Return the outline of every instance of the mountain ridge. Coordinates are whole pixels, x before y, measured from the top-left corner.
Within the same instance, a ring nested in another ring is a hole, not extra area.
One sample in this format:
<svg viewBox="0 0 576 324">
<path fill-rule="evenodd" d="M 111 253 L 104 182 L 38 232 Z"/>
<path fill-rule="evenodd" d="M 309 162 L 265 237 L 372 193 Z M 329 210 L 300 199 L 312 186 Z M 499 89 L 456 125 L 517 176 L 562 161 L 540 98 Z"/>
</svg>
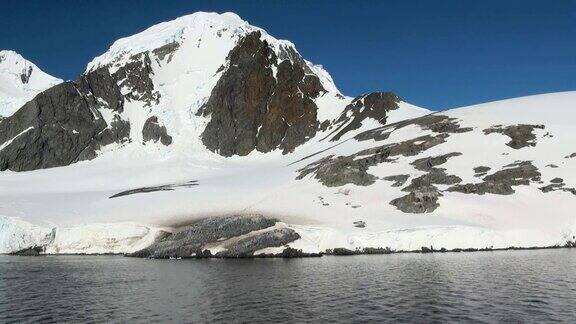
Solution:
<svg viewBox="0 0 576 324">
<path fill-rule="evenodd" d="M 328 72 L 302 58 L 292 43 L 274 38 L 261 29 L 250 25 L 234 14 L 196 13 L 151 27 L 137 34 L 117 40 L 109 50 L 89 63 L 85 73 L 75 81 L 68 81 L 45 91 L 0 125 L 0 142 L 9 143 L 0 153 L 0 170 L 24 171 L 66 165 L 84 160 L 91 160 L 109 151 L 126 149 L 162 151 L 166 154 L 184 154 L 188 151 L 201 153 L 207 149 L 223 156 L 246 155 L 253 151 L 268 152 L 280 149 L 286 154 L 315 136 L 318 131 L 325 131 L 333 121 L 324 118 L 337 114 L 353 99 L 340 95 Z M 395 96 L 394 102 L 379 102 L 380 122 L 384 122 L 386 111 L 394 109 L 401 99 Z M 32 116 L 42 114 L 41 123 Z M 331 100 L 324 104 L 323 96 Z"/>
</svg>

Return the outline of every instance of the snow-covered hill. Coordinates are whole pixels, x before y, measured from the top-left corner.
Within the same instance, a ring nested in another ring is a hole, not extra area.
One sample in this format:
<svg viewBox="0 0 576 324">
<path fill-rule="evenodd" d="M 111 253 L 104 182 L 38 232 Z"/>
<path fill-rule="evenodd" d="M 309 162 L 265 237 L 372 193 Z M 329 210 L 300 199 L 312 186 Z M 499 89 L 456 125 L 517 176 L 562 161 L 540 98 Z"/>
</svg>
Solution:
<svg viewBox="0 0 576 324">
<path fill-rule="evenodd" d="M 40 70 L 37 66 L 25 59 L 19 54 L 13 51 L 5 50 L 0 50 L 0 117 L 6 117 L 12 115 L 15 111 L 40 92 L 41 92 L 63 81 L 51 76 Z"/>
<path fill-rule="evenodd" d="M 232 14 L 197 13 L 151 27 L 141 33 L 116 41 L 107 52 L 93 60 L 79 79 L 50 88 L 0 124 L 0 169 L 0 226 L 0 253 L 41 246 L 48 253 L 92 253 L 149 251 L 139 255 L 190 254 L 199 249 L 223 253 L 251 248 L 250 253 L 279 253 L 288 245 L 311 253 L 338 247 L 357 249 L 372 247 L 411 250 L 431 245 L 440 249 L 562 245 L 576 236 L 576 217 L 570 212 L 576 205 L 576 149 L 573 145 L 576 91 L 514 99 L 434 113 L 408 104 L 394 94 L 377 92 L 352 98 L 341 95 L 326 70 L 303 59 L 291 42 L 278 40 Z M 211 216 L 223 221 L 204 221 L 175 236 L 160 233 L 181 231 L 182 226 Z M 253 215 L 276 219 L 272 223 Z M 241 220 L 230 215 L 249 216 Z"/>
</svg>

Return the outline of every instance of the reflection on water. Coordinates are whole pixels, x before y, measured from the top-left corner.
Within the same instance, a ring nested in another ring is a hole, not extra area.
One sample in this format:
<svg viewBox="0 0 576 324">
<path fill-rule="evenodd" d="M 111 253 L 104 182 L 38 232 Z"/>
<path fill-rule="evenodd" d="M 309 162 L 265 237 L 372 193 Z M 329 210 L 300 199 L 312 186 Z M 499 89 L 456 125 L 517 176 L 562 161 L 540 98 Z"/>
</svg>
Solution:
<svg viewBox="0 0 576 324">
<path fill-rule="evenodd" d="M 36 258 L 0 256 L 0 322 L 19 322 L 24 319 L 49 322 L 120 321 L 204 322 L 209 321 L 240 322 L 267 322 L 274 321 L 305 322 L 397 321 L 424 322 L 442 321 L 513 322 L 576 322 L 576 250 L 555 250 L 470 253 L 384 255 L 301 259 L 207 260 L 148 260 L 109 256 L 53 256 Z"/>
</svg>

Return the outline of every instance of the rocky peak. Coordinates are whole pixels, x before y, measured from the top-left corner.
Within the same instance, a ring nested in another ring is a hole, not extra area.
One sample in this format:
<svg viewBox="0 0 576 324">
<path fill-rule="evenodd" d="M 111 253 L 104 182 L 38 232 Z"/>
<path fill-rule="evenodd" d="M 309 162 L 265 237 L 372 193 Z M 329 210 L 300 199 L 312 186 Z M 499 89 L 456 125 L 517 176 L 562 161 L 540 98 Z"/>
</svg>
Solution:
<svg viewBox="0 0 576 324">
<path fill-rule="evenodd" d="M 78 79 L 52 87 L 26 104 L 15 115 L 0 121 L 0 170 L 22 171 L 66 165 L 82 160 L 92 159 L 107 151 L 119 149 L 153 152 L 143 146 L 154 146 L 163 152 L 181 154 L 212 151 L 224 157 L 277 150 L 288 153 L 326 129 L 320 125 L 318 99 L 327 94 L 347 102 L 352 99 L 340 95 L 328 73 L 319 66 L 304 60 L 292 43 L 274 38 L 261 29 L 250 25 L 234 14 L 196 13 L 150 27 L 137 34 L 115 41 L 107 52 L 95 58 Z M 376 93 L 357 98 L 349 104 L 341 119 L 332 121 L 334 126 L 352 128 L 366 117 L 385 123 L 386 112 L 397 107 L 398 97 L 384 93 Z M 30 72 L 27 66 L 17 78 L 30 84 L 34 83 L 36 67 Z M 326 109 L 342 109 L 343 106 L 329 107 L 324 104 L 321 113 L 325 118 Z"/>
<path fill-rule="evenodd" d="M 322 86 L 320 80 L 294 50 L 290 47 L 280 47 L 279 56 L 259 31 L 255 31 L 242 38 L 228 56 L 228 65 L 213 90 L 208 101 L 200 113 L 211 118 L 202 135 L 203 143 L 210 149 L 224 156 L 239 155 L 246 155 L 256 149 L 261 152 L 268 152 L 280 147 L 285 154 L 315 135 L 318 125 L 316 115 L 318 109 L 313 99 L 326 90 Z"/>
</svg>

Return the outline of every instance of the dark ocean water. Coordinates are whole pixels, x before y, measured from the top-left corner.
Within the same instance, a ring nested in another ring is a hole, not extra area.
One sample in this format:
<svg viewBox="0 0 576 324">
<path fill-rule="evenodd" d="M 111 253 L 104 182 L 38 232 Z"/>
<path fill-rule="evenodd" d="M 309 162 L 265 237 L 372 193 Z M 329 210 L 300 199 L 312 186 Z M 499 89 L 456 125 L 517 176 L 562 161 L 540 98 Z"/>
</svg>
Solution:
<svg viewBox="0 0 576 324">
<path fill-rule="evenodd" d="M 199 260 L 150 260 L 126 258 L 117 256 L 70 256 L 22 257 L 0 256 L 0 322 L 197 322 L 426 322 L 510 322 L 515 323 L 576 322 L 576 249 L 468 253 L 384 255 L 375 256 L 329 257 L 307 259 Z"/>
</svg>

